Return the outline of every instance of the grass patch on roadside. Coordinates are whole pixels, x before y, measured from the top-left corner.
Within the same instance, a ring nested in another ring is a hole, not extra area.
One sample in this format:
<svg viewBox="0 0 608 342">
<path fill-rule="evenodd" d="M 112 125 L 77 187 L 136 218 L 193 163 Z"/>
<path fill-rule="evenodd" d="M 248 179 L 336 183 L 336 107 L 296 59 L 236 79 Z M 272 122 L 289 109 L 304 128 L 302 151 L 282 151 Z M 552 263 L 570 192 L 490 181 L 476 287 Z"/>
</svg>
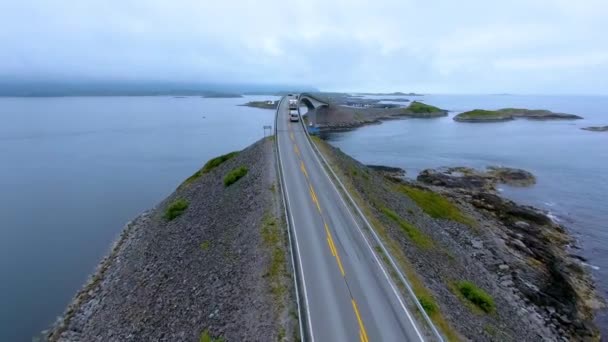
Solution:
<svg viewBox="0 0 608 342">
<path fill-rule="evenodd" d="M 248 168 L 244 166 L 240 166 L 232 170 L 227 174 L 226 175 L 223 180 L 224 186 L 227 187 L 231 185 L 243 177 L 248 173 Z"/>
<path fill-rule="evenodd" d="M 397 223 L 400 227 L 412 241 L 413 243 L 422 248 L 430 248 L 434 246 L 432 239 L 427 235 L 422 232 L 416 227 L 401 217 L 395 212 L 390 209 L 385 207 L 381 207 L 382 213 L 392 220 Z"/>
<path fill-rule="evenodd" d="M 442 195 L 434 192 L 402 184 L 395 185 L 397 190 L 407 195 L 427 214 L 433 218 L 446 219 L 458 222 L 472 227 L 475 225 L 475 221 L 470 217 L 466 215 L 455 205 Z"/>
<path fill-rule="evenodd" d="M 265 275 L 269 280 L 271 292 L 273 294 L 276 304 L 282 307 L 283 299 L 284 294 L 287 292 L 287 288 L 283 280 L 283 277 L 288 276 L 287 261 L 282 238 L 281 229 L 275 217 L 269 214 L 266 214 L 263 219 L 262 223 L 261 234 L 263 243 L 270 253 L 270 263 Z"/>
<path fill-rule="evenodd" d="M 419 302 L 425 311 L 429 316 L 434 314 L 436 313 L 438 309 L 437 304 L 434 298 L 428 295 L 424 294 L 422 295 L 417 295 L 417 298 Z"/>
<path fill-rule="evenodd" d="M 493 299 L 491 295 L 490 295 L 482 289 L 478 287 L 473 283 L 469 281 L 460 281 L 454 284 L 455 289 L 457 290 L 460 298 L 467 300 L 480 310 L 486 313 L 491 313 L 495 311 L 496 307 Z"/>
<path fill-rule="evenodd" d="M 193 182 L 204 174 L 209 172 L 223 163 L 237 155 L 238 155 L 239 151 L 234 151 L 211 159 L 199 170 L 192 175 L 183 182 L 182 185 L 186 185 Z"/>
<path fill-rule="evenodd" d="M 221 337 L 212 337 L 209 332 L 210 331 L 206 330 L 202 332 L 199 339 L 199 342 L 225 342 L 225 339 Z"/>
<path fill-rule="evenodd" d="M 166 208 L 164 216 L 168 221 L 170 221 L 176 218 L 182 214 L 188 208 L 189 202 L 184 199 L 178 199 L 174 201 Z"/>
</svg>

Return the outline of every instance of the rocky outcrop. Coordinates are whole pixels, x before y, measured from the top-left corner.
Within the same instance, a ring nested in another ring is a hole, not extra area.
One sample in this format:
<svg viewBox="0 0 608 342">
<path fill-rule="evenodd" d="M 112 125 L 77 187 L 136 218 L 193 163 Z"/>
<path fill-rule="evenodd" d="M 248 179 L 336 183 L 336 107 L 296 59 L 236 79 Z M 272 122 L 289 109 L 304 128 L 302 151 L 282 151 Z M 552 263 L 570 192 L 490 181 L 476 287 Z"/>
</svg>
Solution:
<svg viewBox="0 0 608 342">
<path fill-rule="evenodd" d="M 277 185 L 272 142 L 266 139 L 251 146 L 208 172 L 192 177 L 155 208 L 143 214 L 128 224 L 110 254 L 102 262 L 90 281 L 76 296 L 64 315 L 47 335 L 49 341 L 198 341 L 203 333 L 230 341 L 296 340 L 297 320 L 290 312 L 296 311 L 291 276 L 285 263 L 287 252 L 286 233 L 276 192 Z M 223 181 L 225 175 L 239 166 L 246 166 L 249 173 L 227 188 Z M 181 215 L 169 220 L 164 210 L 178 199 L 187 204 Z M 278 245 L 269 245 L 268 233 Z M 277 263 L 277 254 L 284 263 Z"/>
<path fill-rule="evenodd" d="M 592 126 L 590 127 L 585 127 L 580 129 L 590 131 L 597 132 L 607 132 L 608 130 L 608 126 Z"/>
<path fill-rule="evenodd" d="M 417 180 L 424 183 L 432 185 L 450 188 L 458 188 L 472 190 L 481 190 L 492 191 L 496 190 L 496 185 L 500 183 L 515 186 L 525 187 L 535 184 L 536 180 L 533 174 L 527 171 L 519 169 L 503 167 L 490 166 L 484 171 L 479 171 L 471 168 L 463 167 L 455 167 L 435 169 L 428 169 L 424 170 L 418 175 Z"/>
<path fill-rule="evenodd" d="M 557 113 L 547 110 L 533 110 L 517 108 L 505 108 L 497 110 L 487 110 L 477 109 L 461 113 L 453 117 L 453 120 L 460 122 L 487 122 L 508 121 L 520 118 L 524 118 L 536 120 L 565 120 L 582 119 L 582 117 L 576 115 L 563 113 Z"/>
<path fill-rule="evenodd" d="M 380 173 L 385 177 L 397 180 L 401 179 L 406 176 L 406 172 L 404 169 L 396 167 L 385 166 L 381 165 L 366 165 L 367 167 L 376 171 Z"/>
<path fill-rule="evenodd" d="M 328 106 L 321 107 L 306 114 L 308 116 L 314 116 L 314 120 L 321 131 L 338 131 L 349 130 L 366 125 L 382 123 L 382 121 L 409 118 L 418 118 L 429 119 L 447 116 L 448 111 L 416 101 L 413 101 L 407 108 L 391 105 L 382 106 L 386 108 L 364 107 L 349 107 L 335 104 L 333 102 Z"/>
<path fill-rule="evenodd" d="M 244 106 L 256 108 L 265 109 L 276 109 L 278 105 L 278 101 L 268 100 L 266 101 L 251 101 L 241 105 L 239 106 Z"/>
</svg>

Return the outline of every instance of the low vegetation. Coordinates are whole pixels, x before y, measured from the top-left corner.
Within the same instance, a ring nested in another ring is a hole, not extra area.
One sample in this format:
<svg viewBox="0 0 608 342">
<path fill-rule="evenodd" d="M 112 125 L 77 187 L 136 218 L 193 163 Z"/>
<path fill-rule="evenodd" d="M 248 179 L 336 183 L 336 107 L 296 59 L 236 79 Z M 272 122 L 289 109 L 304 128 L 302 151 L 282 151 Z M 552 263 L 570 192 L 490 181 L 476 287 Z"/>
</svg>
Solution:
<svg viewBox="0 0 608 342">
<path fill-rule="evenodd" d="M 238 155 L 239 151 L 234 151 L 211 159 L 199 170 L 187 179 L 185 180 L 183 184 L 187 184 L 191 183 L 202 176 L 204 174 L 209 172 L 223 163 L 237 155 Z"/>
<path fill-rule="evenodd" d="M 464 120 L 478 119 L 487 120 L 499 120 L 510 119 L 511 117 L 505 113 L 498 111 L 484 110 L 480 109 L 476 109 L 471 111 L 465 112 L 457 115 L 457 118 Z"/>
<path fill-rule="evenodd" d="M 437 193 L 411 186 L 401 184 L 397 185 L 396 184 L 397 190 L 407 195 L 427 214 L 433 218 L 446 219 L 472 226 L 474 225 L 474 220 L 468 216 L 464 214 L 451 202 L 448 199 Z"/>
<path fill-rule="evenodd" d="M 381 210 L 386 216 L 398 224 L 400 227 L 412 241 L 416 245 L 423 248 L 429 248 L 434 245 L 432 239 L 428 236 L 422 232 L 416 227 L 401 217 L 396 213 L 390 209 L 382 206 Z"/>
<path fill-rule="evenodd" d="M 495 304 L 493 298 L 487 293 L 476 285 L 469 281 L 461 281 L 456 284 L 456 286 L 459 292 L 465 299 L 469 301 L 473 304 L 478 308 L 487 313 L 491 313 L 495 311 Z"/>
<path fill-rule="evenodd" d="M 435 299 L 427 295 L 418 295 L 417 297 L 419 302 L 425 311 L 429 316 L 432 315 L 437 312 L 437 305 Z"/>
<path fill-rule="evenodd" d="M 286 264 L 286 257 L 282 239 L 281 230 L 275 217 L 267 213 L 263 219 L 261 233 L 263 242 L 265 246 L 270 252 L 271 258 L 266 275 L 269 279 L 271 291 L 274 297 L 276 303 L 280 305 L 282 302 L 282 298 L 287 290 L 282 277 L 289 275 Z"/>
<path fill-rule="evenodd" d="M 182 214 L 188 208 L 189 202 L 184 199 L 178 199 L 174 201 L 166 208 L 164 216 L 168 221 L 170 221 L 176 218 Z"/>
<path fill-rule="evenodd" d="M 218 338 L 213 337 L 209 334 L 208 330 L 203 331 L 200 336 L 199 342 L 225 342 L 225 339 L 221 337 L 216 337 Z"/>
<path fill-rule="evenodd" d="M 204 251 L 210 250 L 209 249 L 211 245 L 211 242 L 208 240 L 203 241 L 200 245 L 200 248 Z"/>
<path fill-rule="evenodd" d="M 421 114 L 443 112 L 445 111 L 437 107 L 420 102 L 416 101 L 413 101 L 407 108 L 408 111 L 413 113 L 420 114 Z"/>
<path fill-rule="evenodd" d="M 227 187 L 231 185 L 243 177 L 248 173 L 248 168 L 244 166 L 240 166 L 232 170 L 225 176 L 223 180 L 225 187 Z"/>
</svg>

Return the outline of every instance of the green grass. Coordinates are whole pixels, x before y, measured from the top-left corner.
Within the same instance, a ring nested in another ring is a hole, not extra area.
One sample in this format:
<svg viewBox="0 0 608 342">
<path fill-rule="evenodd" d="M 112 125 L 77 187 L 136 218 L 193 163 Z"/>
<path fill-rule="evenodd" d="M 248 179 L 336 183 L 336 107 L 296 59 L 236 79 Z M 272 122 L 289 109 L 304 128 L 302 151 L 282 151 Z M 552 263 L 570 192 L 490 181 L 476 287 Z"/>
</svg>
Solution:
<svg viewBox="0 0 608 342">
<path fill-rule="evenodd" d="M 466 299 L 483 311 L 487 313 L 491 313 L 495 311 L 495 304 L 493 298 L 487 293 L 483 290 L 478 287 L 470 281 L 461 281 L 455 284 L 460 294 Z"/>
<path fill-rule="evenodd" d="M 497 111 L 496 111 L 476 109 L 474 110 L 462 113 L 463 116 L 472 117 L 483 117 L 499 115 L 501 114 Z"/>
<path fill-rule="evenodd" d="M 170 221 L 181 215 L 187 209 L 189 204 L 187 203 L 189 202 L 184 199 L 178 199 L 174 201 L 166 208 L 164 216 L 168 221 Z"/>
<path fill-rule="evenodd" d="M 200 336 L 199 342 L 225 342 L 225 339 L 221 337 L 213 337 L 209 334 L 208 330 L 206 330 L 202 332 Z"/>
<path fill-rule="evenodd" d="M 425 311 L 428 315 L 432 315 L 437 312 L 438 308 L 435 299 L 430 296 L 425 294 L 423 295 L 418 295 L 417 297 L 419 302 Z"/>
<path fill-rule="evenodd" d="M 443 112 L 443 110 L 437 107 L 423 103 L 417 101 L 413 101 L 407 108 L 408 111 L 418 114 L 434 113 L 439 112 Z"/>
<path fill-rule="evenodd" d="M 204 251 L 210 250 L 209 249 L 211 245 L 211 242 L 208 240 L 203 241 L 200 245 L 200 248 Z"/>
<path fill-rule="evenodd" d="M 282 278 L 288 274 L 286 261 L 286 257 L 282 242 L 281 229 L 278 224 L 276 218 L 270 214 L 266 214 L 263 219 L 261 231 L 262 240 L 267 249 L 270 251 L 270 262 L 266 274 L 270 283 L 270 289 L 278 306 L 282 305 L 283 297 L 287 290 L 287 289 Z"/>
<path fill-rule="evenodd" d="M 446 198 L 441 195 L 434 192 L 406 185 L 398 184 L 400 185 L 396 185 L 397 190 L 407 195 L 427 214 L 433 218 L 446 219 L 462 223 L 469 226 L 474 226 L 475 222 L 473 219 L 463 213 L 451 202 Z"/>
<path fill-rule="evenodd" d="M 431 238 L 422 232 L 416 227 L 407 221 L 402 218 L 396 213 L 390 209 L 382 206 L 381 210 L 386 216 L 397 223 L 400 227 L 412 241 L 416 245 L 423 248 L 431 248 L 434 244 Z"/>
<path fill-rule="evenodd" d="M 454 118 L 461 119 L 469 119 L 490 120 L 495 120 L 510 119 L 510 116 L 508 112 L 493 111 L 487 110 L 476 109 L 471 111 L 470 111 L 459 114 Z"/>
<path fill-rule="evenodd" d="M 191 183 L 202 176 L 204 174 L 209 172 L 223 163 L 237 155 L 240 152 L 235 151 L 227 154 L 221 155 L 217 157 L 210 159 L 201 169 L 196 172 L 191 176 L 184 181 L 183 184 L 187 184 Z"/>
<path fill-rule="evenodd" d="M 240 166 L 232 170 L 225 176 L 223 181 L 225 186 L 226 187 L 230 186 L 248 173 L 248 168 L 244 166 Z"/>
</svg>

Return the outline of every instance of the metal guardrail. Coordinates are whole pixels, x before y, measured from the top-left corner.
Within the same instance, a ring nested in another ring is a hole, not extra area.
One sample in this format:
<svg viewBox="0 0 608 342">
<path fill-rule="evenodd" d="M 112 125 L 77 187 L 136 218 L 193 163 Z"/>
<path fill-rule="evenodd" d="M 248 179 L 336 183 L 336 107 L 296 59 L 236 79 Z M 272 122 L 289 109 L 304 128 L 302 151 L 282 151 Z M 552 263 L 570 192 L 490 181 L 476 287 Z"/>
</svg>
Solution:
<svg viewBox="0 0 608 342">
<path fill-rule="evenodd" d="M 433 334 L 439 342 L 444 342 L 444 338 L 434 324 L 420 303 L 415 294 L 410 283 L 402 272 L 371 224 L 367 219 L 362 211 L 347 190 L 337 175 L 331 167 L 329 163 L 313 142 L 305 125 L 299 120 L 305 132 L 307 139 L 313 150 L 320 158 L 325 166 L 326 169 L 330 171 L 342 191 L 347 197 L 351 205 L 356 211 L 358 216 L 365 224 L 371 233 L 375 241 L 389 261 L 390 265 L 406 288 L 410 299 L 415 303 L 418 310 L 423 317 L 425 322 L 430 328 Z M 371 253 L 376 253 L 373 249 Z"/>
<path fill-rule="evenodd" d="M 295 259 L 300 260 L 299 255 L 299 249 L 292 236 L 293 228 L 293 224 L 284 183 L 284 177 L 280 155 L 280 149 L 278 141 L 277 126 L 279 111 L 282 103 L 285 98 L 284 96 L 279 102 L 275 114 L 275 121 L 274 126 L 277 170 L 282 196 L 285 217 L 288 227 L 288 236 L 293 274 L 294 274 L 294 283 L 298 312 L 298 316 L 301 341 L 308 341 L 313 339 L 310 333 L 310 323 L 308 320 L 308 309 L 306 306 L 306 300 L 302 296 L 300 289 L 305 287 L 302 285 L 301 266 Z"/>
</svg>

